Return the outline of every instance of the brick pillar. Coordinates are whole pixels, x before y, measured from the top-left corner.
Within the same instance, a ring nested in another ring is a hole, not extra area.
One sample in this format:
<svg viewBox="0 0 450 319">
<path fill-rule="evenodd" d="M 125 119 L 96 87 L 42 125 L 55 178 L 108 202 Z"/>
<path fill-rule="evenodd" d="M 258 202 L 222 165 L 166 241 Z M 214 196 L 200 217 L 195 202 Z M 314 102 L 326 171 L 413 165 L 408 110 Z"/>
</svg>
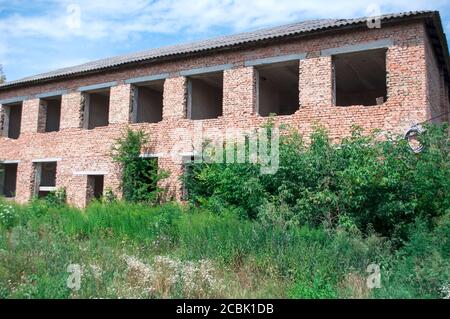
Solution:
<svg viewBox="0 0 450 319">
<path fill-rule="evenodd" d="M 34 167 L 32 162 L 28 161 L 21 161 L 18 165 L 17 175 L 16 194 L 15 200 L 20 203 L 25 203 L 31 199 L 33 190 L 34 178 L 35 180 L 34 171 Z"/>
<path fill-rule="evenodd" d="M 66 177 L 68 178 L 67 182 L 67 200 L 69 204 L 82 208 L 86 207 L 87 202 L 88 190 L 88 177 L 85 175 L 71 175 Z"/>
<path fill-rule="evenodd" d="M 174 159 L 170 157 L 162 157 L 158 159 L 158 169 L 163 171 L 167 171 L 170 175 L 165 179 L 164 179 L 159 182 L 159 186 L 164 189 L 164 192 L 162 200 L 166 201 L 177 200 L 181 200 L 182 196 L 182 182 L 180 179 L 183 171 L 182 160 L 180 157 L 179 162 L 174 161 Z"/>
<path fill-rule="evenodd" d="M 321 57 L 316 54 L 311 54 L 305 59 L 300 61 L 299 88 L 299 95 L 300 105 L 302 108 L 307 107 L 313 108 L 318 107 L 328 107 L 333 105 L 333 82 L 332 61 L 332 57 Z"/>
<path fill-rule="evenodd" d="M 185 77 L 167 78 L 164 84 L 163 103 L 163 119 L 165 120 L 182 119 L 186 118 L 187 96 L 187 80 Z"/>
<path fill-rule="evenodd" d="M 37 131 L 41 133 L 44 132 L 45 132 L 46 125 L 47 107 L 48 102 L 44 100 L 40 100 L 38 108 L 38 116 Z"/>
<path fill-rule="evenodd" d="M 382 128 L 388 131 L 403 134 L 410 128 L 413 123 L 420 123 L 430 118 L 427 91 L 427 61 L 426 56 L 427 52 L 423 37 L 424 30 L 417 33 L 417 37 L 403 41 L 389 48 L 386 53 L 387 71 L 388 98 L 386 104 L 387 109 L 386 113 L 383 117 L 384 123 Z"/>
<path fill-rule="evenodd" d="M 109 122 L 111 124 L 125 123 L 129 123 L 130 117 L 131 95 L 131 84 L 124 84 L 112 87 L 111 86 L 110 97 Z"/>
<path fill-rule="evenodd" d="M 8 130 L 7 132 L 8 124 L 8 118 L 9 114 L 8 113 L 9 111 L 7 107 L 2 105 L 1 107 L 0 114 L 0 136 L 5 137 L 9 136 L 8 135 Z"/>
<path fill-rule="evenodd" d="M 82 94 L 79 92 L 73 92 L 75 93 L 70 93 L 62 96 L 61 109 L 61 119 L 60 128 L 61 130 L 71 128 L 78 128 L 82 127 L 83 119 L 83 111 Z"/>
<path fill-rule="evenodd" d="M 224 72 L 223 112 L 225 116 L 240 116 L 254 114 L 256 99 L 256 75 L 253 67 L 242 67 L 242 68 L 226 70 Z"/>
<path fill-rule="evenodd" d="M 40 99 L 34 99 L 32 100 L 27 100 L 23 102 L 22 108 L 21 131 L 21 133 L 36 133 L 38 130 L 38 121 L 39 109 L 39 105 Z"/>
</svg>

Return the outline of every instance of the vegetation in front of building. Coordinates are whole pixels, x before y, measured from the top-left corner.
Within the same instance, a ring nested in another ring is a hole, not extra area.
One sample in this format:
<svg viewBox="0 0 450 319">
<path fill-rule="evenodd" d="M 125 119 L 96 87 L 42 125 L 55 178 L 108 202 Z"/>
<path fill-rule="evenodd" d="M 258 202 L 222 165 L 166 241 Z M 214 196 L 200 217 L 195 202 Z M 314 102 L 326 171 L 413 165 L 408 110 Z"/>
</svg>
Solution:
<svg viewBox="0 0 450 319">
<path fill-rule="evenodd" d="M 52 200 L 33 200 L 29 205 L 18 205 L 3 201 L 0 205 L 0 298 L 449 298 L 450 214 L 449 186 L 450 182 L 448 128 L 431 126 L 420 138 L 424 148 L 421 154 L 414 154 L 402 139 L 363 135 L 357 130 L 339 145 L 332 145 L 325 131 L 317 129 L 306 144 L 296 133 L 285 131 L 280 144 L 280 168 L 275 175 L 259 175 L 258 164 L 192 164 L 190 178 L 187 182 L 190 203 L 186 205 L 171 203 L 162 205 L 133 194 L 124 201 L 119 201 L 110 191 L 103 201 L 93 202 L 84 212 Z M 71 274 L 66 268 L 72 264 L 80 265 L 82 272 L 79 290 L 67 288 L 67 280 Z M 372 290 L 367 285 L 369 264 L 380 266 L 381 286 Z M 130 139 L 134 151 L 138 148 L 136 139 Z"/>
</svg>

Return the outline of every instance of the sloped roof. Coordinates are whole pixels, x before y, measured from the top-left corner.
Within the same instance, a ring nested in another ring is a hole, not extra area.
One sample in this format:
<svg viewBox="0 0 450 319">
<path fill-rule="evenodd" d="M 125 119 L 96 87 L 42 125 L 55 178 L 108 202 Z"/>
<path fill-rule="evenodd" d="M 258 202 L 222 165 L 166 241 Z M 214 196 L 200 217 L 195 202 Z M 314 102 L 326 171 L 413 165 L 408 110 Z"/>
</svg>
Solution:
<svg viewBox="0 0 450 319">
<path fill-rule="evenodd" d="M 267 41 L 289 37 L 303 35 L 330 30 L 336 30 L 356 27 L 366 23 L 367 17 L 362 18 L 346 19 L 322 19 L 305 21 L 256 31 L 227 36 L 218 37 L 213 39 L 154 49 L 98 60 L 75 66 L 69 67 L 8 82 L 0 85 L 0 90 L 13 87 L 43 82 L 90 73 L 98 72 L 130 64 L 155 61 L 162 59 L 178 58 L 185 55 L 189 55 L 201 53 L 209 51 L 231 48 L 238 46 L 255 44 L 259 42 Z M 435 11 L 415 11 L 402 13 L 390 14 L 381 16 L 382 22 L 388 22 L 396 20 L 416 19 L 425 18 L 432 19 L 438 31 L 443 61 L 446 66 L 447 71 L 449 70 L 448 53 L 448 49 L 445 35 L 444 35 L 439 12 Z"/>
</svg>

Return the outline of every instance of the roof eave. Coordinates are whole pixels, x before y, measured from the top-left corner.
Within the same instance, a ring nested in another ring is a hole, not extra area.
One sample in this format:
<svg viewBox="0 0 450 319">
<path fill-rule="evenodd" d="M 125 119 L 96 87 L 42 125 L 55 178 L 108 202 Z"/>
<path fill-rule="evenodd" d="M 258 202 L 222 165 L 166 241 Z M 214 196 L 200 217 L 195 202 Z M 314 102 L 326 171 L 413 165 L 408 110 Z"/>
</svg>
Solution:
<svg viewBox="0 0 450 319">
<path fill-rule="evenodd" d="M 136 61 L 126 62 L 111 66 L 100 67 L 92 70 L 76 72 L 69 74 L 59 75 L 41 79 L 32 80 L 8 84 L 7 82 L 0 86 L 0 91 L 10 90 L 19 87 L 25 87 L 57 81 L 95 74 L 102 73 L 106 71 L 127 68 L 151 62 L 158 63 L 170 60 L 175 60 L 181 58 L 192 57 L 211 52 L 220 52 L 234 50 L 268 43 L 284 41 L 299 38 L 315 36 L 338 31 L 351 30 L 366 27 L 366 23 L 361 21 L 339 26 L 332 26 L 310 31 L 307 31 L 264 39 L 250 41 L 243 43 L 234 44 L 222 47 L 209 48 L 191 52 L 174 54 Z M 385 20 L 384 24 L 395 24 L 395 23 L 429 19 L 436 27 L 442 49 L 447 54 L 443 58 L 445 62 L 445 69 L 446 79 L 449 80 L 450 70 L 450 63 L 448 51 L 448 46 L 441 20 L 440 15 L 438 11 L 430 11 L 402 17 L 392 17 Z"/>
</svg>

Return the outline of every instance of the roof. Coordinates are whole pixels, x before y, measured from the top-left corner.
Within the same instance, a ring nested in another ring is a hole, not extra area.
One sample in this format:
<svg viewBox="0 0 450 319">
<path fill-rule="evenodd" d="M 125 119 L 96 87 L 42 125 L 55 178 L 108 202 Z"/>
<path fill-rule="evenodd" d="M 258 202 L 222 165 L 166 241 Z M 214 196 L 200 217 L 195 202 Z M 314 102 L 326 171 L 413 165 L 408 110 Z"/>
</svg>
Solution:
<svg viewBox="0 0 450 319">
<path fill-rule="evenodd" d="M 238 46 L 253 45 L 261 42 L 328 31 L 360 27 L 365 24 L 368 18 L 345 19 L 322 19 L 305 21 L 256 31 L 227 36 L 224 36 L 213 39 L 154 49 L 108 58 L 79 65 L 60 69 L 54 71 L 36 75 L 17 80 L 4 83 L 0 86 L 0 90 L 14 87 L 40 83 L 48 81 L 104 71 L 110 69 L 133 64 L 151 62 L 164 59 L 173 59 L 182 57 L 188 55 L 203 53 L 209 51 L 230 49 Z M 450 72 L 447 41 L 442 26 L 439 12 L 435 11 L 416 11 L 410 12 L 391 14 L 381 16 L 382 22 L 391 22 L 415 19 L 431 19 L 433 24 L 437 30 L 442 56 L 441 58 L 446 70 L 447 74 Z"/>
</svg>

